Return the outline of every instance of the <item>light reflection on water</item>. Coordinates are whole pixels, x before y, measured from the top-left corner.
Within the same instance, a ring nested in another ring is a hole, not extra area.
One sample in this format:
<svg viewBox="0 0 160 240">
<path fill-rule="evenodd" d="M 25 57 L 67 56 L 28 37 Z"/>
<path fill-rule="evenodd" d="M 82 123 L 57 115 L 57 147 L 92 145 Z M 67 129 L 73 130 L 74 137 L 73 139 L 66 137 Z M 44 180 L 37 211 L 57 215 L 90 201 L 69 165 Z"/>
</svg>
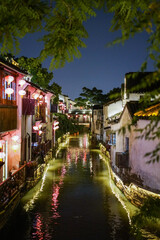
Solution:
<svg viewBox="0 0 160 240">
<path fill-rule="evenodd" d="M 110 178 L 108 168 L 100 156 L 97 150 L 90 150 L 89 147 L 88 134 L 70 138 L 69 144 L 67 146 L 63 145 L 61 150 L 57 152 L 57 159 L 50 162 L 42 179 L 37 186 L 33 189 L 22 199 L 21 203 L 25 212 L 19 219 L 20 223 L 26 219 L 21 229 L 14 235 L 12 229 L 12 238 L 23 239 L 33 239 L 40 240 L 44 239 L 48 240 L 52 239 L 57 240 L 84 240 L 92 239 L 109 240 L 113 239 L 118 240 L 130 240 L 135 239 L 130 232 L 130 227 L 129 223 L 130 219 L 130 206 L 127 201 L 123 199 L 120 192 L 116 191 L 115 187 Z"/>
</svg>

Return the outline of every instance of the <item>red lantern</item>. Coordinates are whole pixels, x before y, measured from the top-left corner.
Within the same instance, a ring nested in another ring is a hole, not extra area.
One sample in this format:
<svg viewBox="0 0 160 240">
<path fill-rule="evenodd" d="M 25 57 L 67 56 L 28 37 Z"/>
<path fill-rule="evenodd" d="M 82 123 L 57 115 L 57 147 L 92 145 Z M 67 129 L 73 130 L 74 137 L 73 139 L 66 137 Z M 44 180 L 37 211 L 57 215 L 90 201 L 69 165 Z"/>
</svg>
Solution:
<svg viewBox="0 0 160 240">
<path fill-rule="evenodd" d="M 14 93 L 14 90 L 11 88 L 6 88 L 5 91 L 6 95 L 7 93 L 9 98 L 10 96 L 10 95 Z"/>
<path fill-rule="evenodd" d="M 19 85 L 22 87 L 26 82 L 24 79 L 20 79 L 22 80 L 19 80 Z"/>
<path fill-rule="evenodd" d="M 5 81 L 9 82 L 8 83 L 9 86 L 10 84 L 10 83 L 14 81 L 14 77 L 10 75 L 9 75 L 5 77 Z"/>
<path fill-rule="evenodd" d="M 24 90 L 19 90 L 19 94 L 22 98 L 26 93 L 26 91 Z"/>
</svg>

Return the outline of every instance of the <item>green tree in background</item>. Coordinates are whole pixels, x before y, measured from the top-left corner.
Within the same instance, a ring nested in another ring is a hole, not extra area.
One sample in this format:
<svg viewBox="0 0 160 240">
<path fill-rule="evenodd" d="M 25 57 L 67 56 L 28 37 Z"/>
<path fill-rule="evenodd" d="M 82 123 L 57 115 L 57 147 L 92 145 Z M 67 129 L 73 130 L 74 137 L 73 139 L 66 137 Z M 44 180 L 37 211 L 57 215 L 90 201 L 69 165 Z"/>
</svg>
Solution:
<svg viewBox="0 0 160 240">
<path fill-rule="evenodd" d="M 95 87 L 91 88 L 93 89 L 86 88 L 88 87 L 83 87 L 82 89 L 82 93 L 80 93 L 80 97 L 79 97 L 75 99 L 76 105 L 77 106 L 81 106 L 87 108 L 89 108 L 93 106 L 94 105 L 103 105 L 103 104 L 115 99 L 121 96 L 121 89 L 119 88 L 115 88 L 108 93 L 107 94 L 103 94 L 103 91 L 98 89 Z"/>
<path fill-rule="evenodd" d="M 28 73 L 32 75 L 32 79 L 31 80 L 32 82 L 37 84 L 44 88 L 47 88 L 50 82 L 53 78 L 53 73 L 51 72 L 49 73 L 47 68 L 43 68 L 42 65 L 37 58 L 28 58 L 23 56 L 17 59 L 18 64 L 19 62 L 19 67 L 25 69 L 23 70 L 27 70 Z"/>
<path fill-rule="evenodd" d="M 83 126 L 77 125 L 76 121 L 72 119 L 68 119 L 66 115 L 65 114 L 57 113 L 54 115 L 56 116 L 58 121 L 59 121 L 59 128 L 60 129 L 56 130 L 56 138 L 58 138 L 64 135 L 65 133 L 70 132 L 72 135 L 74 132 L 81 131 L 83 130 Z"/>
<path fill-rule="evenodd" d="M 55 96 L 54 101 L 55 104 L 58 104 L 59 98 L 59 94 L 63 93 L 62 92 L 62 87 L 57 84 L 57 83 L 54 82 L 50 85 L 48 85 L 47 89 L 53 91 L 53 92 Z"/>
<path fill-rule="evenodd" d="M 0 49 L 1 53 L 5 53 L 10 52 L 15 53 L 19 48 L 19 39 L 24 37 L 28 33 L 38 32 L 43 30 L 44 35 L 41 40 L 44 44 L 43 50 L 40 53 L 39 58 L 40 62 L 49 57 L 52 59 L 50 65 L 51 69 L 63 67 L 66 62 L 70 62 L 81 56 L 80 48 L 85 47 L 84 39 L 88 37 L 88 33 L 84 27 L 84 23 L 90 18 L 96 16 L 96 9 L 103 9 L 106 13 L 112 13 L 113 15 L 111 31 L 121 30 L 121 38 L 114 40 L 112 44 L 124 42 L 138 33 L 145 32 L 148 34 L 148 55 L 141 67 L 141 71 L 145 70 L 149 59 L 153 60 L 156 72 L 151 77 L 141 83 L 144 86 L 150 86 L 150 82 L 160 81 L 160 0 L 100 0 L 76 0 L 36 0 L 32 1 L 26 0 L 7 0 L 3 1 L 1 0 L 0 9 Z M 144 104 L 151 101 L 155 103 L 160 100 L 160 88 L 159 88 L 146 94 L 142 100 Z M 160 138 L 159 129 L 151 128 L 152 132 L 157 131 L 157 137 Z M 156 154 L 158 154 L 160 148 L 159 144 Z M 103 93 L 98 92 L 96 96 L 99 96 Z M 90 92 L 86 89 L 86 94 L 90 94 Z M 97 97 L 96 102 L 100 102 Z M 87 98 L 87 96 L 82 96 L 83 98 Z M 93 102 L 96 99 L 92 98 Z"/>
<path fill-rule="evenodd" d="M 106 0 L 86 0 L 88 1 L 80 0 L 77 1 L 73 0 L 57 0 L 53 1 L 43 0 L 28 1 L 16 0 L 7 0 L 1 1 L 0 8 L 1 12 L 0 21 L 0 33 L 1 53 L 4 53 L 18 49 L 19 39 L 24 37 L 28 33 L 38 32 L 38 31 L 43 30 L 44 34 L 41 40 L 43 41 L 44 47 L 40 54 L 40 59 L 43 60 L 49 56 L 52 58 L 51 63 L 51 67 L 54 68 L 64 66 L 65 62 L 73 61 L 75 57 L 80 57 L 81 55 L 79 48 L 86 46 L 83 40 L 88 37 L 88 35 L 84 27 L 84 23 L 91 17 L 96 16 L 96 10 L 103 8 L 106 13 L 114 13 L 113 17 L 111 31 L 121 30 L 122 35 L 121 39 L 118 39 L 114 42 L 123 42 L 137 33 L 145 31 L 148 35 L 148 57 L 152 59 L 155 63 L 155 67 L 159 70 L 160 62 L 160 47 L 159 49 L 160 41 L 160 2 L 156 0 Z M 144 63 L 143 67 L 145 67 L 147 63 L 144 58 Z"/>
</svg>

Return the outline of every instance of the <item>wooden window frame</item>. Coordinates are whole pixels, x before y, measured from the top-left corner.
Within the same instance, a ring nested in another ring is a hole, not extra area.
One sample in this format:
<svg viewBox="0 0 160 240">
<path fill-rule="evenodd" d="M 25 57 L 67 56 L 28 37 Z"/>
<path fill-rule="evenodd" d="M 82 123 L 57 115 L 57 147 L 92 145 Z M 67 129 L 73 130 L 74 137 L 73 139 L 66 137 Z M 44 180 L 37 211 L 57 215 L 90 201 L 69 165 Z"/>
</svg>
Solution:
<svg viewBox="0 0 160 240">
<path fill-rule="evenodd" d="M 15 106 L 16 105 L 17 97 L 17 88 L 16 81 L 17 83 L 16 77 L 16 73 L 3 69 L 1 69 L 0 72 L 0 104 L 5 105 Z M 14 90 L 14 92 L 10 99 L 4 92 L 7 85 L 9 88 L 8 83 L 6 83 L 4 78 L 6 78 L 4 77 L 8 75 L 10 75 L 14 77 L 14 80 L 12 84 L 11 82 L 11 86 Z M 5 94 L 5 98 L 4 99 L 3 94 Z"/>
</svg>

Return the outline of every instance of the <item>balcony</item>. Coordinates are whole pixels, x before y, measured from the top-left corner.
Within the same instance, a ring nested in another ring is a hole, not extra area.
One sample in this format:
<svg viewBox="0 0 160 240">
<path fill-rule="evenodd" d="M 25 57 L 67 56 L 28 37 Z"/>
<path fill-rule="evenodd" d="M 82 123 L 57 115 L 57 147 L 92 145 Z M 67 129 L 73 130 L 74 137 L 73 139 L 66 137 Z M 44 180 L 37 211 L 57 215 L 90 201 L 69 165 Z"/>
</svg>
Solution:
<svg viewBox="0 0 160 240">
<path fill-rule="evenodd" d="M 128 168 L 129 166 L 129 153 L 127 152 L 116 152 L 116 166 L 119 168 Z"/>
<path fill-rule="evenodd" d="M 17 127 L 17 106 L 1 105 L 0 106 L 0 132 L 10 131 L 16 129 Z"/>
</svg>

